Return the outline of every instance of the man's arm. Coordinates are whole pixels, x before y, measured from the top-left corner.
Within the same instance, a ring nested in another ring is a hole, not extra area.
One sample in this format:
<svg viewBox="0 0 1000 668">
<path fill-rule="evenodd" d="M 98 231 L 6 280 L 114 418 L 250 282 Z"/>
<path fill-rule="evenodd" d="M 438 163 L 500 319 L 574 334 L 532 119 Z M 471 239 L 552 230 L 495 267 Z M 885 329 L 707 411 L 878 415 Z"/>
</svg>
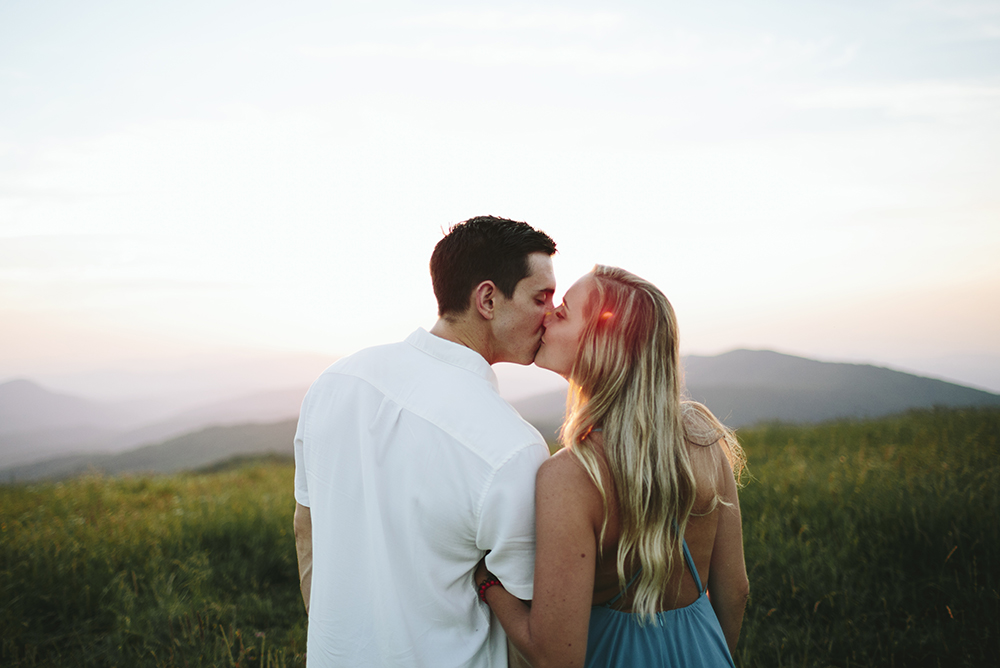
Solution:
<svg viewBox="0 0 1000 668">
<path fill-rule="evenodd" d="M 531 600 L 535 554 L 535 480 L 539 468 L 548 457 L 548 450 L 539 442 L 522 448 L 497 469 L 481 502 L 476 539 L 476 546 L 486 554 L 485 564 L 504 584 L 507 591 L 523 600 Z"/>
<path fill-rule="evenodd" d="M 296 503 L 293 521 L 301 591 L 307 615 L 309 611 L 312 568 L 312 533 L 311 512 L 309 507 Z"/>
</svg>

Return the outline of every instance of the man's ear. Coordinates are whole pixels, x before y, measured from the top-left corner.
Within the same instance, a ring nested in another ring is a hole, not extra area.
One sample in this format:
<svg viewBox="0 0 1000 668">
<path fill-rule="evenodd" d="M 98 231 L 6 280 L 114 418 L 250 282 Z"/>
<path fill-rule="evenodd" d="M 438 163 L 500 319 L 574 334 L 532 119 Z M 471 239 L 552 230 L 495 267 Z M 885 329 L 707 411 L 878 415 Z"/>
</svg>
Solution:
<svg viewBox="0 0 1000 668">
<path fill-rule="evenodd" d="M 477 285 L 473 292 L 473 305 L 479 314 L 486 320 L 492 320 L 494 317 L 495 298 L 498 292 L 495 285 L 492 281 L 486 280 Z"/>
</svg>

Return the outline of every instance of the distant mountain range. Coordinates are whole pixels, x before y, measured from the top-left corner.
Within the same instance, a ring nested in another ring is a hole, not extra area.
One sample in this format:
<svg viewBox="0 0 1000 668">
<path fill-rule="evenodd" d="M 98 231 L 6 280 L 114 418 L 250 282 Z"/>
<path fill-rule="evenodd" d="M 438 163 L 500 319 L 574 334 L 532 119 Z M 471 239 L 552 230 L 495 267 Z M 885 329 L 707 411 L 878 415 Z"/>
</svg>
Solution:
<svg viewBox="0 0 1000 668">
<path fill-rule="evenodd" d="M 169 472 L 204 467 L 235 456 L 259 454 L 290 454 L 295 420 L 305 389 L 261 392 L 163 418 L 149 420 L 137 427 L 143 408 L 135 404 L 104 404 L 48 391 L 31 382 L 23 380 L 0 384 L 0 482 L 63 477 L 91 469 L 112 473 L 131 471 Z M 707 405 L 723 422 L 735 428 L 766 421 L 815 422 L 840 418 L 878 417 L 910 409 L 937 406 L 1000 406 L 1000 395 L 870 365 L 821 362 L 767 351 L 739 350 L 713 357 L 687 356 L 684 361 L 688 396 Z M 564 415 L 565 390 L 558 390 L 515 401 L 514 406 L 552 442 Z"/>
<path fill-rule="evenodd" d="M 1000 395 L 955 384 L 870 365 L 822 362 L 768 351 L 737 350 L 713 357 L 687 356 L 684 360 L 687 396 L 706 405 L 728 426 L 736 428 L 767 421 L 811 423 L 840 418 L 866 418 L 884 416 L 914 408 L 1000 405 Z M 515 407 L 548 438 L 554 438 L 564 416 L 565 391 L 556 391 L 514 402 Z"/>
<path fill-rule="evenodd" d="M 707 405 L 728 424 L 738 427 L 765 421 L 806 422 L 811 423 L 845 417 L 879 417 L 915 408 L 981 406 L 1000 406 L 1000 395 L 947 382 L 866 364 L 829 363 L 767 351 L 738 350 L 712 357 L 689 356 L 684 362 L 689 396 Z"/>
<path fill-rule="evenodd" d="M 274 454 L 292 457 L 296 418 L 273 423 L 262 424 L 256 423 L 228 426 L 213 426 L 158 443 L 119 453 L 100 454 L 88 453 L 65 456 L 11 468 L 0 472 L 0 483 L 69 477 L 90 471 L 111 474 L 138 472 L 169 473 L 197 469 L 237 457 Z"/>
<path fill-rule="evenodd" d="M 136 403 L 102 403 L 51 392 L 27 380 L 16 380 L 0 385 L 0 470 L 11 467 L 73 454 L 122 452 L 143 445 L 153 444 L 209 426 L 272 422 L 296 416 L 307 388 L 260 392 L 165 416 L 153 406 Z"/>
</svg>

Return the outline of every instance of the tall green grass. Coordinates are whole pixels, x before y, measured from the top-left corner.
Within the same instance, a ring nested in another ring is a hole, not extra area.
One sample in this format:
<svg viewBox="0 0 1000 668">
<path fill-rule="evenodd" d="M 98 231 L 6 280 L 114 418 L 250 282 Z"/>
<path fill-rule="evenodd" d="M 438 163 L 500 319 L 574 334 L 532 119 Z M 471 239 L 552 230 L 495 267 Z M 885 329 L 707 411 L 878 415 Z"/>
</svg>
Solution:
<svg viewBox="0 0 1000 668">
<path fill-rule="evenodd" d="M 62 483 L 0 488 L 0 666 L 302 666 L 305 649 L 305 616 L 299 593 L 292 527 L 292 468 L 285 462 L 205 475 L 129 478 L 84 477 Z"/>
<path fill-rule="evenodd" d="M 741 492 L 745 550 L 752 591 L 737 663 L 756 666 L 996 666 L 1000 652 L 1000 444 L 1000 410 L 925 410 L 883 420 L 856 423 L 846 422 L 810 427 L 766 426 L 741 433 L 754 478 Z"/>
<path fill-rule="evenodd" d="M 753 478 L 741 492 L 746 554 L 752 592 L 736 662 L 742 666 L 995 666 L 1000 655 L 1000 441 L 1000 410 L 926 410 L 883 420 L 802 427 L 774 425 L 741 431 Z M 247 464 L 237 470 L 179 476 L 118 478 L 86 477 L 55 484 L 0 487 L 0 666 L 302 666 L 306 624 L 299 593 L 291 525 L 293 505 L 290 463 Z"/>
</svg>

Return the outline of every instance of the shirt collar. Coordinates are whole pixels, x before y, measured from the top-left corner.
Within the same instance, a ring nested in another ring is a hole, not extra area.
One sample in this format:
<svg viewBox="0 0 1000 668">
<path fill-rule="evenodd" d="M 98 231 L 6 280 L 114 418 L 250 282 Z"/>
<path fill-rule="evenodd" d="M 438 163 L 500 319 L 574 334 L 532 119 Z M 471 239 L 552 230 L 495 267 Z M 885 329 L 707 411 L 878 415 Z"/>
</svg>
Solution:
<svg viewBox="0 0 1000 668">
<path fill-rule="evenodd" d="M 493 369 L 479 353 L 466 346 L 445 339 L 432 334 L 422 328 L 418 328 L 405 341 L 418 349 L 444 362 L 467 370 L 489 381 L 499 393 L 499 385 L 497 377 Z"/>
</svg>

